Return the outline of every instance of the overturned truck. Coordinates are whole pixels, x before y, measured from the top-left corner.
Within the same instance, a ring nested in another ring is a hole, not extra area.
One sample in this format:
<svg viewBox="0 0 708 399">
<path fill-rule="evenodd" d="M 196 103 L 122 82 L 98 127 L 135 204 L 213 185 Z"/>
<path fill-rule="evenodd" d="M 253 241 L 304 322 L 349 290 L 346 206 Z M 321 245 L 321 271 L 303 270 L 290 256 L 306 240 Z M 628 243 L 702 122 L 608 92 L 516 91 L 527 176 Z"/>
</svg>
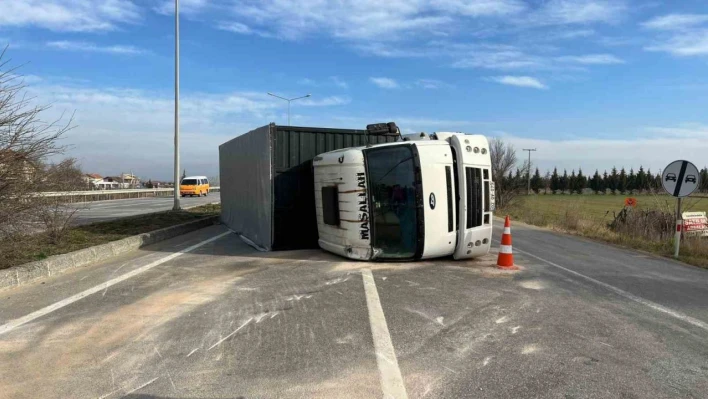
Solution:
<svg viewBox="0 0 708 399">
<path fill-rule="evenodd" d="M 370 260 L 413 260 L 453 255 L 455 259 L 470 258 L 486 254 L 490 248 L 494 205 L 494 183 L 491 179 L 489 148 L 485 136 L 446 132 L 402 136 L 394 123 L 369 125 L 366 130 L 333 129 L 267 125 L 220 145 L 222 222 L 252 245 L 263 250 L 300 249 L 318 247 L 351 259 Z"/>
</svg>

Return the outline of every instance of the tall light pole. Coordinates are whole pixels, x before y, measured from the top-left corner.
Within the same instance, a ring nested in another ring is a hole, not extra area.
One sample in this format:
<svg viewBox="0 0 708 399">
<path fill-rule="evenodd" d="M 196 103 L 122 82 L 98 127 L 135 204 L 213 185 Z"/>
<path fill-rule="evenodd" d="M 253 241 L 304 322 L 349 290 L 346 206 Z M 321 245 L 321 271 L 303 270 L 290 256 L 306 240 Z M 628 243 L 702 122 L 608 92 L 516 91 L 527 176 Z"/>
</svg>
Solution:
<svg viewBox="0 0 708 399">
<path fill-rule="evenodd" d="M 173 210 L 177 211 L 181 209 L 180 202 L 180 176 L 179 172 L 180 166 L 179 141 L 179 0 L 175 0 L 175 79 L 174 86 L 175 90 L 174 113 L 174 201 Z"/>
<path fill-rule="evenodd" d="M 288 105 L 288 125 L 290 125 L 290 104 L 292 101 L 304 98 L 311 97 L 311 93 L 304 96 L 293 98 L 290 99 L 279 96 L 269 92 L 267 94 L 274 97 L 287 101 Z"/>
<path fill-rule="evenodd" d="M 528 161 L 528 171 L 527 175 L 528 181 L 527 191 L 527 195 L 530 195 L 531 191 L 531 152 L 533 151 L 537 151 L 535 148 L 533 149 L 523 149 L 523 151 L 528 151 L 528 156 L 529 154 Z"/>
</svg>

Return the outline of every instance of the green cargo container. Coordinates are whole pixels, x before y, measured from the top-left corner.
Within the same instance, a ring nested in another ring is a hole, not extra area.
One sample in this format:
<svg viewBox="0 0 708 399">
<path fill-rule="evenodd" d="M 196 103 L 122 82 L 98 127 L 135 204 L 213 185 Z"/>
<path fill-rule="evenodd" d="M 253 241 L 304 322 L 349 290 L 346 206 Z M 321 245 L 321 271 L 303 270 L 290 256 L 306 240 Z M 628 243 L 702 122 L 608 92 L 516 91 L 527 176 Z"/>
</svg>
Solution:
<svg viewBox="0 0 708 399">
<path fill-rule="evenodd" d="M 221 217 L 223 224 L 264 250 L 280 250 L 318 248 L 318 237 L 315 207 L 312 159 L 318 154 L 343 148 L 366 145 L 366 131 L 362 130 L 285 126 L 270 124 L 241 135 L 219 146 L 220 179 L 222 208 Z M 396 141 L 394 136 L 368 136 L 371 144 Z"/>
</svg>

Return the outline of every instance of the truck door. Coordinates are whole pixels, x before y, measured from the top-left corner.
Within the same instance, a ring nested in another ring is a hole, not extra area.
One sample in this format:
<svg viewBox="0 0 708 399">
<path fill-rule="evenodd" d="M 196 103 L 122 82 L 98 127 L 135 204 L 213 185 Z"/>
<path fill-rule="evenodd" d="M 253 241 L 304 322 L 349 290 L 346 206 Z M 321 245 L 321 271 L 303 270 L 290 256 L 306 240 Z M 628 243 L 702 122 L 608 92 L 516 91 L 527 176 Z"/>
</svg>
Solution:
<svg viewBox="0 0 708 399">
<path fill-rule="evenodd" d="M 428 258 L 444 256 L 448 256 L 454 253 L 457 240 L 456 223 L 456 191 L 454 181 L 454 168 L 452 152 L 450 146 L 444 142 L 424 142 L 417 146 L 420 159 L 422 182 L 424 218 L 425 222 L 424 247 L 423 258 Z"/>
</svg>

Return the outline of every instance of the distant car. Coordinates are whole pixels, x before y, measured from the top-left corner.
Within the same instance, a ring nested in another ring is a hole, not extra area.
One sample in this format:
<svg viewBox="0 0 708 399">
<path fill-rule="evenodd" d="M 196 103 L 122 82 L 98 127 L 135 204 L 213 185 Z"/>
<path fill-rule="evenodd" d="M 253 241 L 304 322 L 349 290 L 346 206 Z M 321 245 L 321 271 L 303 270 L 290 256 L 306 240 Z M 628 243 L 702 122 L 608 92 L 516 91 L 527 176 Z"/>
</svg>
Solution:
<svg viewBox="0 0 708 399">
<path fill-rule="evenodd" d="M 668 173 L 665 178 L 665 181 L 671 181 L 669 180 L 676 182 L 677 180 L 677 178 L 675 174 L 673 173 Z"/>
<path fill-rule="evenodd" d="M 689 182 L 696 183 L 697 180 L 695 175 L 687 175 L 685 179 L 686 184 L 687 183 Z"/>
<path fill-rule="evenodd" d="M 210 188 L 209 182 L 206 176 L 189 176 L 191 177 L 186 177 L 181 181 L 180 188 L 180 194 L 182 198 L 187 195 L 194 196 L 194 195 L 201 196 L 207 196 L 209 192 Z"/>
</svg>

